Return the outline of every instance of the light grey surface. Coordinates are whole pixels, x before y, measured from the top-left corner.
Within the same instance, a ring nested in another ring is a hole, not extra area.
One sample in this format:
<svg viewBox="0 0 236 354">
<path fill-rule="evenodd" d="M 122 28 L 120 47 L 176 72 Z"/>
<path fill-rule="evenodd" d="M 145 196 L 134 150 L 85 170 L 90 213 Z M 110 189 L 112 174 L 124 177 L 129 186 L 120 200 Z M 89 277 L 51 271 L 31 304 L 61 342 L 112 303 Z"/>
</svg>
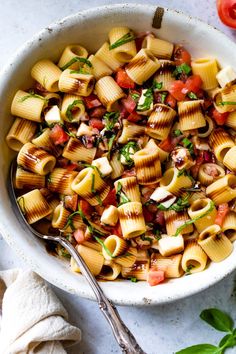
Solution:
<svg viewBox="0 0 236 354">
<path fill-rule="evenodd" d="M 119 308 L 120 314 L 148 354 L 170 354 L 186 346 L 199 343 L 209 343 L 216 344 L 223 334 L 212 329 L 199 320 L 198 316 L 202 309 L 213 307 L 218 307 L 230 313 L 236 322 L 236 291 L 234 281 L 236 273 L 213 287 L 188 299 L 164 306 L 140 308 L 127 307 Z M 34 33 L 56 20 L 83 9 L 97 5 L 117 3 L 119 1 L 107 1 L 89 0 L 85 1 L 73 0 L 64 1 L 42 0 L 13 0 L 1 2 L 0 21 L 1 34 L 0 39 L 1 52 L 0 61 L 0 68 L 6 63 L 15 50 L 31 37 Z M 108 326 L 94 303 L 68 294 L 54 287 L 55 291 L 69 312 L 71 322 L 79 326 L 83 333 L 83 339 L 81 343 L 67 351 L 71 354 L 101 354 L 120 353 Z M 215 0 L 198 0 L 184 1 L 176 0 L 168 1 L 161 0 L 157 1 L 148 1 L 148 3 L 160 5 L 184 11 L 192 15 L 200 18 L 220 29 L 236 40 L 236 33 L 225 27 L 219 22 L 215 8 Z M 0 237 L 0 270 L 24 266 L 4 241 Z M 228 350 L 229 354 L 236 351 Z"/>
</svg>

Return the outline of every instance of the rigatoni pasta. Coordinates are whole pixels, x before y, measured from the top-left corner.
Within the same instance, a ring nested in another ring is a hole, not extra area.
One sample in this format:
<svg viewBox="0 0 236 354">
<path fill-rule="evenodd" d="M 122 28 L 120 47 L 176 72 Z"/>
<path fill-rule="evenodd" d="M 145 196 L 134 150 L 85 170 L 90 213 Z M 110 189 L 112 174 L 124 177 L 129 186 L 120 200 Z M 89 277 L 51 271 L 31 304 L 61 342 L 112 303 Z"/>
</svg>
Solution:
<svg viewBox="0 0 236 354">
<path fill-rule="evenodd" d="M 146 279 L 150 285 L 156 285 L 165 279 L 175 278 L 206 270 L 209 261 L 217 262 L 223 260 L 231 254 L 236 236 L 235 202 L 236 198 L 236 122 L 236 93 L 234 68 L 226 67 L 219 71 L 216 58 L 202 58 L 193 60 L 185 48 L 150 34 L 146 34 L 140 50 L 140 36 L 127 26 L 110 28 L 107 41 L 94 53 L 78 43 L 67 45 L 55 62 L 41 57 L 31 69 L 31 75 L 34 80 L 33 86 L 27 90 L 18 90 L 13 97 L 11 111 L 13 124 L 6 138 L 7 145 L 18 153 L 14 183 L 20 208 L 30 224 L 37 223 L 37 229 L 48 230 L 54 234 L 61 234 L 72 242 L 94 275 L 100 279 L 110 281 L 121 278 L 129 279 L 133 282 Z M 58 256 L 67 258 L 69 254 L 59 245 L 55 250 Z M 76 262 L 71 257 L 71 269 L 75 272 L 81 272 Z"/>
</svg>

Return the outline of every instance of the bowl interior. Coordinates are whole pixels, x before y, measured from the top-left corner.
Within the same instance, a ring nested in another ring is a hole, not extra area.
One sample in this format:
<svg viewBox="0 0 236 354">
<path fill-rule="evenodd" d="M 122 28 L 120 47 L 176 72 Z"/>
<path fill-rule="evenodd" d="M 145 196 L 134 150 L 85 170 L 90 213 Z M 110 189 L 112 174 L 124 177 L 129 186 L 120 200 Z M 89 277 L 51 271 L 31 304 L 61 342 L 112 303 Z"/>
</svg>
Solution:
<svg viewBox="0 0 236 354">
<path fill-rule="evenodd" d="M 92 292 L 81 275 L 73 274 L 69 269 L 68 264 L 48 254 L 43 243 L 21 227 L 12 210 L 6 187 L 10 162 L 14 155 L 6 146 L 5 137 L 13 121 L 10 112 L 10 105 L 17 88 L 25 89 L 29 87 L 31 82 L 30 75 L 30 69 L 36 61 L 42 58 L 58 59 L 65 46 L 69 44 L 78 43 L 84 46 L 91 52 L 95 52 L 107 38 L 107 34 L 110 28 L 119 25 L 126 25 L 137 32 L 152 31 L 160 37 L 175 43 L 181 43 L 189 49 L 193 57 L 211 56 L 216 57 L 222 67 L 226 64 L 234 66 L 234 59 L 236 55 L 236 47 L 234 43 L 218 31 L 199 21 L 172 10 L 165 10 L 161 28 L 157 30 L 152 27 L 152 21 L 156 7 L 148 5 L 127 4 L 121 5 L 106 6 L 85 11 L 69 17 L 47 28 L 38 34 L 30 41 L 23 46 L 1 73 L 0 82 L 0 113 L 1 121 L 0 142 L 1 146 L 0 163 L 0 183 L 1 193 L 0 216 L 0 230 L 6 240 L 23 260 L 27 262 L 30 267 L 50 282 L 65 290 L 87 298 L 95 299 Z M 128 281 L 102 282 L 101 285 L 108 297 L 116 303 L 123 304 L 143 305 L 150 304 L 159 304 L 172 301 L 190 295 L 206 288 L 224 277 L 236 268 L 236 249 L 232 255 L 219 264 L 211 264 L 209 268 L 203 272 L 169 281 L 152 288 L 145 282 L 132 283 Z"/>
</svg>

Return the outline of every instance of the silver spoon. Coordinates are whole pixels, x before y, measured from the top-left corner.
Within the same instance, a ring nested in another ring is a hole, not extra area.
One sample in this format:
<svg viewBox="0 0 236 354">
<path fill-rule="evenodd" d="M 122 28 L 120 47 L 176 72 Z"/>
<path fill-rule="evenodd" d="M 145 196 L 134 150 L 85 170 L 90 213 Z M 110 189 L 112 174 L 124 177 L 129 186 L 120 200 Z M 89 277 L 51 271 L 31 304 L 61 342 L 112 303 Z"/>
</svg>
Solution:
<svg viewBox="0 0 236 354">
<path fill-rule="evenodd" d="M 81 256 L 69 241 L 64 237 L 60 235 L 46 235 L 42 234 L 31 227 L 26 220 L 17 202 L 17 201 L 14 189 L 14 179 L 16 167 L 17 167 L 16 160 L 14 159 L 11 164 L 10 171 L 10 177 L 8 180 L 8 186 L 10 199 L 12 203 L 12 207 L 19 221 L 23 227 L 27 226 L 28 229 L 36 236 L 42 239 L 57 242 L 65 248 L 74 259 L 80 268 L 81 272 L 88 282 L 92 289 L 95 295 L 100 309 L 103 314 L 110 325 L 113 332 L 115 338 L 117 342 L 121 348 L 123 353 L 132 354 L 146 354 L 141 348 L 133 335 L 123 322 L 115 306 L 108 300 L 100 286 L 95 278 L 92 274 Z"/>
</svg>

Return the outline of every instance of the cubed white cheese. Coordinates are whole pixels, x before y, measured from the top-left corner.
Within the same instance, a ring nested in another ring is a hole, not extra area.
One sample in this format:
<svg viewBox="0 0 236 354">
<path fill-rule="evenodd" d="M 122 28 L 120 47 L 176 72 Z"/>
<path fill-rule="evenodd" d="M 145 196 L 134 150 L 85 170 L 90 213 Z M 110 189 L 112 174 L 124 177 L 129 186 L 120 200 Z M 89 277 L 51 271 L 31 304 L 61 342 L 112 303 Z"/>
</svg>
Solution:
<svg viewBox="0 0 236 354">
<path fill-rule="evenodd" d="M 170 256 L 177 253 L 182 252 L 184 249 L 184 240 L 182 235 L 178 235 L 180 236 L 166 236 L 162 237 L 159 241 L 159 251 L 162 256 Z"/>
<path fill-rule="evenodd" d="M 118 220 L 118 210 L 115 206 L 111 205 L 110 206 L 106 208 L 103 212 L 102 216 L 101 217 L 101 222 L 104 224 L 112 226 L 115 226 Z"/>
<path fill-rule="evenodd" d="M 62 120 L 59 108 L 55 105 L 50 108 L 45 115 L 45 120 L 47 123 L 49 125 L 57 123 L 59 123 L 63 124 L 63 120 Z"/>
<path fill-rule="evenodd" d="M 86 135 L 88 136 L 92 136 L 94 134 L 93 129 L 91 126 L 89 126 L 82 122 L 79 127 L 76 135 L 79 137 L 80 136 Z"/>
<path fill-rule="evenodd" d="M 168 208 L 175 202 L 176 198 L 176 196 L 175 196 L 164 188 L 165 187 L 157 187 L 150 197 L 150 198 L 158 203 L 162 204 L 164 207 Z"/>
<path fill-rule="evenodd" d="M 226 86 L 228 84 L 235 80 L 236 80 L 236 73 L 232 67 L 231 66 L 227 66 L 225 67 L 217 73 L 216 78 L 217 79 L 219 83 L 222 88 Z"/>
<path fill-rule="evenodd" d="M 131 145 L 127 151 L 127 154 L 129 154 L 129 158 L 133 160 L 133 156 L 135 152 L 132 146 Z M 122 153 L 120 156 L 120 161 L 123 165 L 127 165 L 130 163 L 128 162 L 127 162 L 125 157 Z"/>
<path fill-rule="evenodd" d="M 95 160 L 93 160 L 92 165 L 97 167 L 100 171 L 103 176 L 107 176 L 112 173 L 112 168 L 107 158 L 108 157 L 102 157 Z"/>
<path fill-rule="evenodd" d="M 148 89 L 143 89 L 140 97 L 138 102 L 137 109 L 138 113 L 142 115 L 147 115 L 152 109 L 153 111 L 153 101 L 151 104 L 148 110 L 144 111 L 138 111 L 138 108 L 139 106 L 144 104 L 146 97 L 145 98 L 145 93 L 146 93 Z"/>
</svg>

